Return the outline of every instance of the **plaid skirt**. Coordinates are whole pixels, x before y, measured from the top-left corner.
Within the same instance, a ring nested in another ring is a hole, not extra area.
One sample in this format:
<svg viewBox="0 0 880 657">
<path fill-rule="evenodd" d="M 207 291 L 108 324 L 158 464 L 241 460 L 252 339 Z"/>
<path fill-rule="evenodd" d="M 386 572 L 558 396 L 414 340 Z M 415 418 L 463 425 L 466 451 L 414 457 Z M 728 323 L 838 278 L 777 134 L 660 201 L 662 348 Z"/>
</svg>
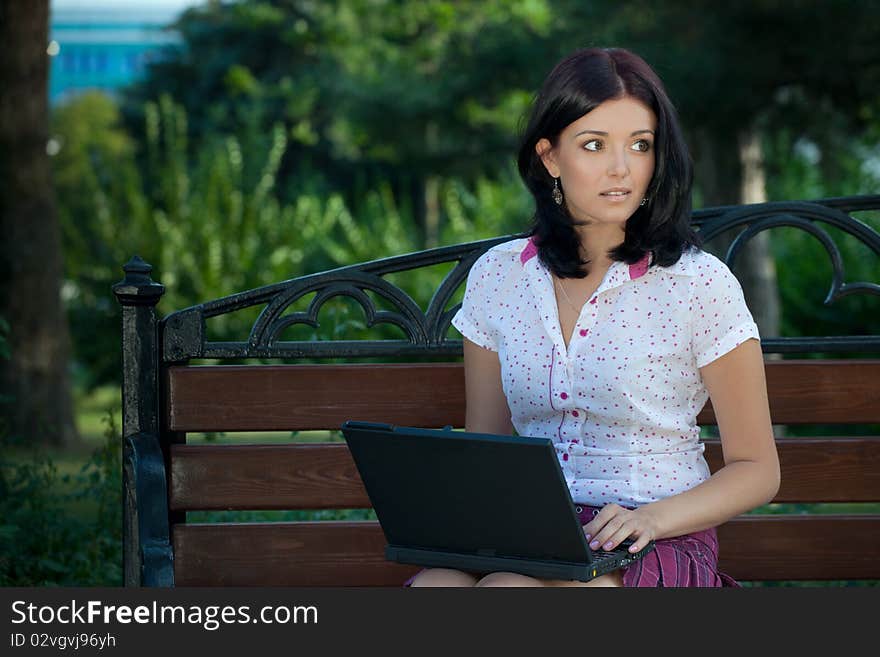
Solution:
<svg viewBox="0 0 880 657">
<path fill-rule="evenodd" d="M 739 583 L 728 575 L 718 570 L 718 542 L 715 527 L 681 536 L 655 540 L 655 549 L 631 565 L 621 570 L 624 587 L 740 587 Z M 579 505 L 576 508 L 582 525 L 586 525 L 599 511 L 598 508 Z M 404 586 L 408 586 L 424 570 L 405 581 Z M 478 577 L 483 574 L 474 573 Z"/>
</svg>

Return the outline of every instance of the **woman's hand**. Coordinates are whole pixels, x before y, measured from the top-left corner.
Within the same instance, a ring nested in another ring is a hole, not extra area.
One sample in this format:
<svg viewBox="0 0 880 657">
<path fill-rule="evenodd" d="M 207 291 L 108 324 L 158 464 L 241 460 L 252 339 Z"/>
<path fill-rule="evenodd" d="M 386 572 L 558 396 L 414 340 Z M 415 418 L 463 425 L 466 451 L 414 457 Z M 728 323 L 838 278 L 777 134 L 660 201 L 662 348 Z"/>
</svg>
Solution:
<svg viewBox="0 0 880 657">
<path fill-rule="evenodd" d="M 634 540 L 628 551 L 634 553 L 640 551 L 657 536 L 657 524 L 651 513 L 649 504 L 632 511 L 612 503 L 605 506 L 600 511 L 591 521 L 584 526 L 584 530 L 591 549 L 595 550 L 599 549 L 612 550 L 628 537 Z"/>
</svg>

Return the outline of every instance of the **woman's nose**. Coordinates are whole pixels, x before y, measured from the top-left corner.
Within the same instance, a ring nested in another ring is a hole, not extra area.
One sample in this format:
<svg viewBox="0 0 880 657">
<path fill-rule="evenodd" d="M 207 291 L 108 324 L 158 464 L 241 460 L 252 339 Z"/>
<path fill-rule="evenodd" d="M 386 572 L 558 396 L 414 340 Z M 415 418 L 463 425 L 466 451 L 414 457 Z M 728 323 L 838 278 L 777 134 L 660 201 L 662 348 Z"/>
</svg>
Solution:
<svg viewBox="0 0 880 657">
<path fill-rule="evenodd" d="M 609 175 L 613 175 L 621 177 L 625 176 L 628 172 L 628 165 L 627 154 L 622 150 L 609 149 L 609 161 L 608 165 L 609 169 Z"/>
</svg>

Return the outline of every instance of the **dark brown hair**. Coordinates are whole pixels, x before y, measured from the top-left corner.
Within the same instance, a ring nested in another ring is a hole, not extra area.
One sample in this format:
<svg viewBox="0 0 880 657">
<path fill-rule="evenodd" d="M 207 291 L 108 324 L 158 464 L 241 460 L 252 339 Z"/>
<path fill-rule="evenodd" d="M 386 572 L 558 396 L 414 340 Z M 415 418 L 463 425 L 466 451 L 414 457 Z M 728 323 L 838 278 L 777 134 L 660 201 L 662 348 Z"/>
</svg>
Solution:
<svg viewBox="0 0 880 657">
<path fill-rule="evenodd" d="M 559 277 L 585 277 L 578 248 L 579 243 L 572 219 L 566 208 L 555 203 L 552 198 L 553 180 L 536 153 L 535 146 L 540 139 L 546 138 L 554 145 L 565 128 L 607 100 L 630 97 L 642 102 L 653 111 L 657 119 L 655 169 L 646 193 L 649 201 L 635 211 L 626 224 L 624 242 L 607 254 L 612 260 L 635 264 L 649 251 L 654 253 L 653 265 L 666 266 L 674 264 L 688 247 L 701 245 L 700 238 L 690 225 L 691 213 L 692 161 L 679 124 L 677 113 L 658 76 L 644 60 L 628 50 L 617 48 L 591 48 L 576 51 L 557 64 L 547 77 L 534 101 L 530 118 L 522 139 L 518 157 L 519 173 L 535 199 L 536 209 L 529 235 L 534 235 L 541 261 Z"/>
</svg>

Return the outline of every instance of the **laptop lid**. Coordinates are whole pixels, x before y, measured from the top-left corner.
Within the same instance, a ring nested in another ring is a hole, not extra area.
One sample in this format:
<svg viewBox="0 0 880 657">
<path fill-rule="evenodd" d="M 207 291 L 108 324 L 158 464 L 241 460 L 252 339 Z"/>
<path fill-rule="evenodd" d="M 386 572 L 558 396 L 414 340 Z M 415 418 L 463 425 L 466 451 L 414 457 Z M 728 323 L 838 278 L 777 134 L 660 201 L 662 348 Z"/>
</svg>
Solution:
<svg viewBox="0 0 880 657">
<path fill-rule="evenodd" d="M 507 436 L 349 421 L 341 427 L 371 502 L 390 545 L 480 555 L 590 564 L 593 559 L 572 501 L 551 439 Z"/>
</svg>

